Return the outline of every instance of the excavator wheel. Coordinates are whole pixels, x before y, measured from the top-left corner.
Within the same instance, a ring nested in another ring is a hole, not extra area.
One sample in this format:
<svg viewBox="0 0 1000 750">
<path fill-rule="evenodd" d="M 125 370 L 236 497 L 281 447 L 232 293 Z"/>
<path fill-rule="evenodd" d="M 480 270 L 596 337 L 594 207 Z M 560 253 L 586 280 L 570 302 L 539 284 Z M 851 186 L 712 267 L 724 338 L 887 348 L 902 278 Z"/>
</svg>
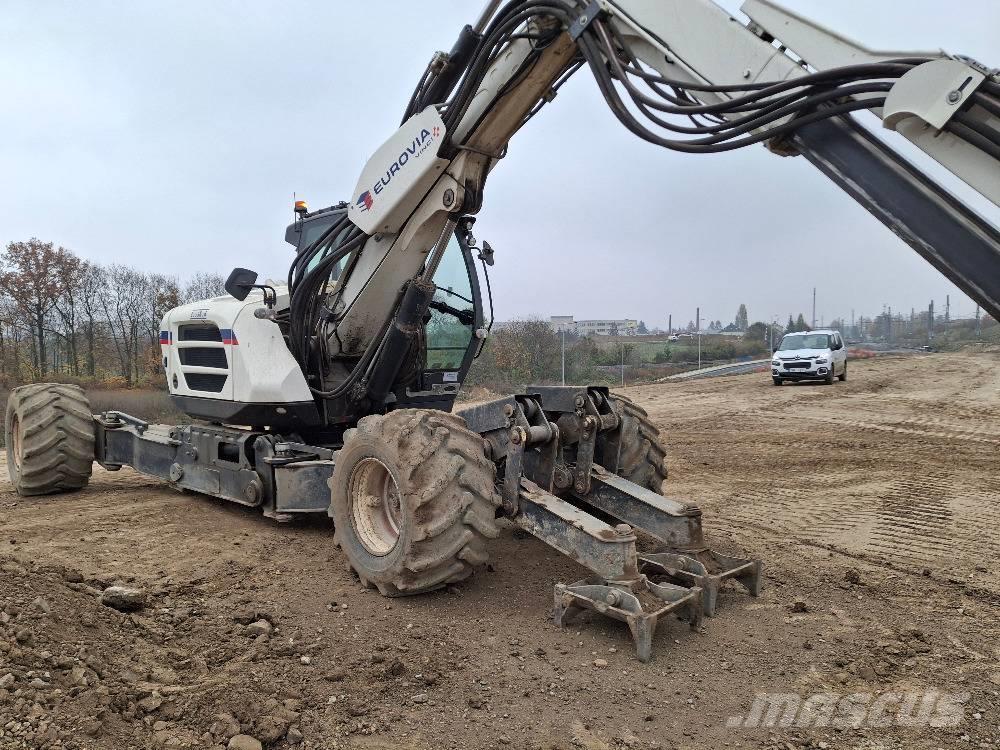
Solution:
<svg viewBox="0 0 1000 750">
<path fill-rule="evenodd" d="M 330 481 L 331 495 L 330 513 L 335 523 L 335 539 L 364 586 L 375 587 L 385 596 L 401 596 L 425 592 L 468 578 L 476 567 L 487 563 L 486 539 L 498 536 L 494 512 L 501 502 L 495 486 L 496 468 L 486 455 L 483 438 L 469 430 L 461 417 L 436 410 L 402 409 L 385 414 L 363 417 L 355 428 L 347 431 Z"/>
<path fill-rule="evenodd" d="M 646 411 L 626 397 L 614 394 L 611 399 L 622 420 L 618 474 L 627 480 L 658 493 L 662 493 L 662 486 L 668 475 L 665 459 L 666 452 L 660 441 L 659 430 L 650 420 Z"/>
<path fill-rule="evenodd" d="M 5 437 L 9 477 L 16 491 L 23 496 L 42 495 L 76 490 L 87 486 L 92 472 L 95 447 L 95 432 L 89 403 L 81 388 L 74 385 L 45 383 L 17 387 L 10 393 L 6 410 Z"/>
</svg>

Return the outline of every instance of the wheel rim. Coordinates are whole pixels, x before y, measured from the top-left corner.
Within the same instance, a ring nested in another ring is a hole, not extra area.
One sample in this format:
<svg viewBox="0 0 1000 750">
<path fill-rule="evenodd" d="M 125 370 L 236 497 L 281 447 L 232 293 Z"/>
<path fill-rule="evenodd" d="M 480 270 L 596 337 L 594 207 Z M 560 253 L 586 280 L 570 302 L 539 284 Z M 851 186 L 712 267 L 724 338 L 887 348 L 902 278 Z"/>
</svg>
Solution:
<svg viewBox="0 0 1000 750">
<path fill-rule="evenodd" d="M 380 461 L 372 456 L 361 460 L 352 471 L 349 487 L 349 496 L 353 525 L 358 538 L 367 551 L 376 556 L 385 556 L 397 545 L 400 535 L 401 499 L 397 484 L 388 468 Z"/>
<path fill-rule="evenodd" d="M 21 464 L 21 455 L 22 439 L 19 418 L 15 415 L 12 422 L 11 429 L 11 455 L 15 469 L 20 470 Z"/>
</svg>

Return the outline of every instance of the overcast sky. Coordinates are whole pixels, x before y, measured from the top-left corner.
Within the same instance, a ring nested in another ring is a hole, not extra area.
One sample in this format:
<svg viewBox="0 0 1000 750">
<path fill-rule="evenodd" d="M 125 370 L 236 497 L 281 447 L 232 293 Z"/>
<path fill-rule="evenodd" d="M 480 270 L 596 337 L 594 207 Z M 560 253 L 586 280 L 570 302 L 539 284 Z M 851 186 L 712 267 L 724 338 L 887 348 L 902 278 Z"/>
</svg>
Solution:
<svg viewBox="0 0 1000 750">
<path fill-rule="evenodd" d="M 4 1 L 0 10 L 0 242 L 39 236 L 99 262 L 125 262 L 149 270 L 187 276 L 199 270 L 227 273 L 236 264 L 256 268 L 264 275 L 283 276 L 293 253 L 283 240 L 295 191 L 315 208 L 349 198 L 366 157 L 393 132 L 414 85 L 433 51 L 449 48 L 461 25 L 474 20 L 482 3 L 469 0 L 350 2 L 144 1 Z M 974 304 L 802 158 L 779 158 L 758 147 L 717 155 L 678 155 L 637 140 L 611 116 L 585 69 L 512 141 L 509 155 L 492 173 L 475 233 L 496 248 L 493 284 L 498 319 L 524 316 L 637 317 L 651 325 L 686 324 L 700 304 L 704 320 L 732 321 L 739 302 L 747 303 L 751 320 L 809 312 L 813 285 L 818 288 L 818 318 L 878 313 L 884 305 L 908 312 L 951 294 L 953 315 L 972 315 Z M 788 5 L 875 48 L 944 49 L 1000 66 L 1000 2 L 972 0 L 946 7 L 936 0 L 847 0 L 836 3 L 805 0 Z M 997 222 L 995 207 L 964 189 L 979 210 Z"/>
</svg>

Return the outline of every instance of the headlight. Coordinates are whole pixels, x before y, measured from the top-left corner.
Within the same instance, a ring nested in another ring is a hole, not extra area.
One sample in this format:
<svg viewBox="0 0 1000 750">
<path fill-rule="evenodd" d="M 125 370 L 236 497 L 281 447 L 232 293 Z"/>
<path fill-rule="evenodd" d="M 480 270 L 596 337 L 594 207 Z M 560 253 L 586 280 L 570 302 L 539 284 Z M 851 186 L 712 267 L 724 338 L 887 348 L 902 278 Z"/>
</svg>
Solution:
<svg viewBox="0 0 1000 750">
<path fill-rule="evenodd" d="M 824 357 L 818 357 L 820 358 L 816 358 L 815 362 L 818 364 L 823 364 L 827 362 L 827 359 Z"/>
<path fill-rule="evenodd" d="M 781 364 L 779 360 L 773 360 L 772 362 L 772 366 L 780 366 L 780 364 Z"/>
</svg>

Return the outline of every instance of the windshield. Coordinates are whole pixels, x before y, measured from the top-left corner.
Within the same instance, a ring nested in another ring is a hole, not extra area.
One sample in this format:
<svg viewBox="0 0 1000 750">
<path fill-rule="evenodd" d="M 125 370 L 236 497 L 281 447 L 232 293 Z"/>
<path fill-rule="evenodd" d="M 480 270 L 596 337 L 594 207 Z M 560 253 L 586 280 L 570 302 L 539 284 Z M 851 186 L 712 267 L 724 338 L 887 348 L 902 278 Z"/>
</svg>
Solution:
<svg viewBox="0 0 1000 750">
<path fill-rule="evenodd" d="M 828 334 L 814 334 L 804 333 L 786 335 L 782 340 L 780 345 L 777 351 L 785 351 L 805 349 L 827 349 L 830 345 L 830 338 Z"/>
</svg>

